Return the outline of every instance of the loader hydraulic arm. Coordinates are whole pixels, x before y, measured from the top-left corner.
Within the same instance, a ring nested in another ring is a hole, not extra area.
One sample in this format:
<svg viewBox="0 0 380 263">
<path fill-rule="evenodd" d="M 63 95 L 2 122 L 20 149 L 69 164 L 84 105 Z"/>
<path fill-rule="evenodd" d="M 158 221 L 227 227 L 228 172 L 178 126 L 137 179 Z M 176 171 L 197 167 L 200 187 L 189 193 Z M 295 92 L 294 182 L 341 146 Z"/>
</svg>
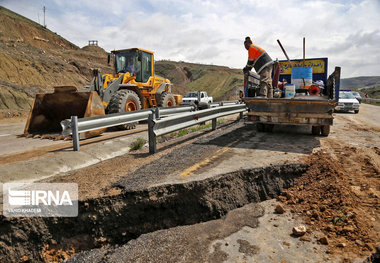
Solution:
<svg viewBox="0 0 380 263">
<path fill-rule="evenodd" d="M 98 96 L 103 97 L 103 83 L 101 74 L 100 74 L 98 69 L 93 69 L 93 79 L 90 87 L 90 91 L 95 91 L 100 95 Z"/>
</svg>

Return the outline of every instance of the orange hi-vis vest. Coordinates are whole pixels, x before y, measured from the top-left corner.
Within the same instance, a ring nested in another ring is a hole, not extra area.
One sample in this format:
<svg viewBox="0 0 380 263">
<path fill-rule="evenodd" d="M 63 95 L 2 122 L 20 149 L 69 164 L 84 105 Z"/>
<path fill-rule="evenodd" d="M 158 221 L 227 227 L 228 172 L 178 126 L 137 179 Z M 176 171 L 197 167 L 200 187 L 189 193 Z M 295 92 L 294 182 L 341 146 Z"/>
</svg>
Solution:
<svg viewBox="0 0 380 263">
<path fill-rule="evenodd" d="M 254 61 L 255 60 L 261 56 L 261 54 L 266 52 L 265 50 L 253 44 L 251 44 L 248 51 L 248 59 L 250 59 Z"/>
<path fill-rule="evenodd" d="M 269 55 L 267 54 L 265 50 L 253 44 L 251 44 L 248 50 L 248 59 L 247 66 L 251 67 L 253 66 L 258 74 L 266 67 L 273 64 L 273 62 Z"/>
</svg>

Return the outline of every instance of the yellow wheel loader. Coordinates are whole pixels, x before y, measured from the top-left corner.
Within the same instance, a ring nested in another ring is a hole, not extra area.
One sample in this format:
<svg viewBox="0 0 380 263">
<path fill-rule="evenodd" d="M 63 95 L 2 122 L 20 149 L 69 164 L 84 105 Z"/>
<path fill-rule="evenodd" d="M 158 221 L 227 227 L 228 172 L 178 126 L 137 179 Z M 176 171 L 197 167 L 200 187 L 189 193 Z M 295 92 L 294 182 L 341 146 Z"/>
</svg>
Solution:
<svg viewBox="0 0 380 263">
<path fill-rule="evenodd" d="M 154 75 L 154 59 L 153 52 L 147 50 L 136 48 L 122 50 L 112 51 L 115 63 L 115 74 L 107 74 L 101 75 L 97 70 L 93 70 L 94 77 L 90 86 L 84 87 L 88 90 L 84 92 L 78 92 L 75 87 L 62 86 L 54 88 L 54 93 L 48 94 L 37 94 L 26 124 L 24 131 L 25 135 L 32 134 L 49 134 L 60 133 L 61 129 L 60 122 L 73 116 L 80 118 L 115 113 L 134 111 L 151 107 L 168 107 L 179 105 L 182 99 L 182 95 L 173 95 L 171 91 L 172 85 L 170 80 Z M 87 138 L 101 133 L 102 131 L 86 133 L 83 137 Z M 128 124 L 120 128 L 128 129 L 135 128 L 135 125 Z M 108 63 L 112 59 L 108 55 Z"/>
</svg>

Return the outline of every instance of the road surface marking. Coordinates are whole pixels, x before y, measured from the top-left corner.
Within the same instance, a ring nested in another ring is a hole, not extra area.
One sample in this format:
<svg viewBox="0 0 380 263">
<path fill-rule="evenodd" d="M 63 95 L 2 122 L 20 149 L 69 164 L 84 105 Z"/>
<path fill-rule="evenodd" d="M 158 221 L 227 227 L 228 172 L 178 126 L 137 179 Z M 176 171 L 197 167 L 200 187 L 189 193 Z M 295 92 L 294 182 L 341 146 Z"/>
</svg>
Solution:
<svg viewBox="0 0 380 263">
<path fill-rule="evenodd" d="M 180 175 L 181 178 L 185 178 L 189 176 L 197 170 L 203 166 L 207 165 L 209 163 L 213 160 L 220 156 L 228 150 L 230 149 L 230 147 L 246 137 L 247 136 L 243 136 L 243 137 L 232 142 L 227 145 L 221 149 L 217 150 L 213 156 L 209 157 L 202 161 L 198 163 L 197 163 L 183 171 Z"/>
<path fill-rule="evenodd" d="M 228 150 L 228 147 L 224 147 L 221 149 L 217 150 L 215 154 L 212 156 L 208 158 L 207 158 L 201 162 L 197 163 L 190 167 L 180 174 L 180 177 L 183 178 L 190 176 L 190 174 L 194 172 L 203 166 L 204 166 L 224 153 Z"/>
<path fill-rule="evenodd" d="M 0 137 L 6 136 L 10 136 L 12 134 L 0 134 Z"/>
</svg>

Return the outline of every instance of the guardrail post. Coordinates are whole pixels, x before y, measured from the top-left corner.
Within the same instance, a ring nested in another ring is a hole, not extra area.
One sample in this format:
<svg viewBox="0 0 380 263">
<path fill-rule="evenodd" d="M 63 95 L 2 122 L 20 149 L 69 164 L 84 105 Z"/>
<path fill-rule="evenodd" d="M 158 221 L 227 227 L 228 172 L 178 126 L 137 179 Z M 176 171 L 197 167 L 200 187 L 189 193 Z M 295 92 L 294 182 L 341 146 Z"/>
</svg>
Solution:
<svg viewBox="0 0 380 263">
<path fill-rule="evenodd" d="M 71 116 L 71 122 L 73 146 L 73 150 L 75 151 L 79 151 L 80 147 L 79 142 L 78 123 L 78 119 L 77 116 Z"/>
<path fill-rule="evenodd" d="M 156 137 L 153 130 L 154 126 L 154 118 L 155 114 L 151 113 L 153 114 L 149 114 L 148 119 L 148 129 L 149 147 L 149 153 L 152 154 L 156 153 Z"/>
<path fill-rule="evenodd" d="M 213 119 L 212 120 L 212 130 L 216 130 L 217 124 L 217 119 L 215 118 Z"/>
<path fill-rule="evenodd" d="M 242 119 L 243 117 L 243 112 L 240 112 L 239 115 L 239 119 Z"/>
<path fill-rule="evenodd" d="M 160 119 L 160 112 L 158 107 L 154 109 L 155 115 L 155 117 L 156 119 Z"/>
</svg>

